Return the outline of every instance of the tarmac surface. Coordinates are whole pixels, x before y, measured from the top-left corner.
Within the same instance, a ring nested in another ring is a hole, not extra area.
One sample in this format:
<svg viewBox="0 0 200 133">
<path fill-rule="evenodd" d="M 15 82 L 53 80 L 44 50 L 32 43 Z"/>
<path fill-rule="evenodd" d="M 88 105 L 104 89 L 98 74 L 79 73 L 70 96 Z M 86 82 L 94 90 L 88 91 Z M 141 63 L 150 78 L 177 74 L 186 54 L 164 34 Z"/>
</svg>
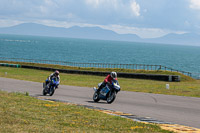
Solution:
<svg viewBox="0 0 200 133">
<path fill-rule="evenodd" d="M 46 99 L 56 101 L 62 101 L 74 104 L 76 104 L 100 110 L 103 112 L 109 110 L 115 114 L 117 114 L 117 111 L 119 115 L 139 121 L 145 122 L 156 123 L 165 125 L 170 126 L 168 124 L 177 125 L 175 124 L 182 125 L 188 127 L 196 128 L 197 130 L 200 129 L 200 98 L 179 96 L 166 95 L 158 94 L 144 93 L 136 92 L 120 91 L 117 95 L 116 99 L 112 104 L 108 104 L 104 101 L 101 100 L 97 103 L 93 102 L 92 98 L 94 93 L 93 88 L 83 87 L 79 87 L 63 85 L 59 85 L 59 88 L 55 92 L 53 96 L 43 96 L 42 93 L 43 88 L 42 87 L 42 83 L 27 81 L 13 79 L 5 78 L 0 77 L 0 90 L 11 92 L 21 92 L 23 93 L 28 92 L 32 96 L 42 99 Z"/>
</svg>

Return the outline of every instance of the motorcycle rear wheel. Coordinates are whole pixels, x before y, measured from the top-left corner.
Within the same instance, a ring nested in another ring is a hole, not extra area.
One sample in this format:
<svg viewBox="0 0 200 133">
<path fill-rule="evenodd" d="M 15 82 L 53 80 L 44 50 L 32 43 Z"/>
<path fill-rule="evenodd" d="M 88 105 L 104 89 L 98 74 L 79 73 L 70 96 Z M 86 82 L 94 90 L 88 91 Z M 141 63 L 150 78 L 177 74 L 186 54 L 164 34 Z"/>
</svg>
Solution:
<svg viewBox="0 0 200 133">
<path fill-rule="evenodd" d="M 43 92 L 44 97 L 47 93 L 44 87 Z"/>
<path fill-rule="evenodd" d="M 43 95 L 45 96 L 48 92 L 48 86 L 44 84 L 43 85 Z"/>
</svg>

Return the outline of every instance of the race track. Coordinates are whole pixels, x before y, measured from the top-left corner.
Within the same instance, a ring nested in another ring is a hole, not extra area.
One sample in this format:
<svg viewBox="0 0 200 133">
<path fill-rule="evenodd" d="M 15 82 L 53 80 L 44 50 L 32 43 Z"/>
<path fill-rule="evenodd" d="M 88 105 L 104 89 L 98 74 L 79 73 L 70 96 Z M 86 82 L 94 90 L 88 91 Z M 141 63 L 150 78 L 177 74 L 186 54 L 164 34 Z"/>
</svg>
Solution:
<svg viewBox="0 0 200 133">
<path fill-rule="evenodd" d="M 42 96 L 42 83 L 34 82 L 19 80 L 4 78 L 0 78 L 0 89 L 5 91 L 12 92 L 27 92 L 32 96 L 48 98 L 60 100 L 73 103 L 98 107 L 111 110 L 120 111 L 125 113 L 129 113 L 135 115 L 139 117 L 149 117 L 155 119 L 159 121 L 169 122 L 174 124 L 178 124 L 193 127 L 200 128 L 200 98 L 188 97 L 177 96 L 165 95 L 145 93 L 133 92 L 120 91 L 117 95 L 116 100 L 111 104 L 107 104 L 106 101 L 101 101 L 98 103 L 93 103 L 92 97 L 94 92 L 92 88 L 82 87 L 77 87 L 64 85 L 60 85 L 59 88 L 55 92 L 53 96 Z"/>
</svg>

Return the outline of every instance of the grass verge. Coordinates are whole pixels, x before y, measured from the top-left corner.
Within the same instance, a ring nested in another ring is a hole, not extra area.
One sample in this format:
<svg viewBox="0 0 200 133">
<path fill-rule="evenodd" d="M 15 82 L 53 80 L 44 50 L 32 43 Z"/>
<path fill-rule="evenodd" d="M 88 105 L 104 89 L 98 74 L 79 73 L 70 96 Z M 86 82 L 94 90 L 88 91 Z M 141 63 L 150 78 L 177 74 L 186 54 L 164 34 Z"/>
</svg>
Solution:
<svg viewBox="0 0 200 133">
<path fill-rule="evenodd" d="M 119 77 L 118 79 L 122 90 L 125 91 L 129 91 L 142 92 L 160 94 L 176 95 L 183 96 L 200 97 L 200 80 L 187 80 L 179 82 L 168 82 L 151 80 L 131 79 L 125 78 L 121 78 Z M 43 82 L 51 72 L 47 71 L 38 70 L 32 69 L 14 68 L 8 67 L 4 67 L 0 66 L 0 77 L 12 78 L 16 79 L 32 81 L 39 82 Z M 103 81 L 105 77 L 99 76 L 84 75 L 72 74 L 61 73 L 60 75 L 61 79 L 61 84 L 64 85 L 80 86 L 85 87 L 92 87 L 97 86 L 98 83 Z M 166 90 L 166 84 L 169 84 L 170 88 Z"/>
<path fill-rule="evenodd" d="M 153 132 L 170 133 L 170 131 L 163 130 L 158 126 L 151 124 L 147 124 L 135 122 L 129 119 L 122 118 L 117 116 L 112 116 L 79 106 L 71 105 L 63 103 L 57 102 L 52 102 L 39 100 L 32 97 L 28 96 L 28 94 L 13 93 L 9 93 L 0 91 L 0 117 L 1 115 L 0 124 L 0 132 L 8 132 L 12 133 L 21 132 L 42 132 L 55 133 L 60 132 L 58 133 L 65 132 L 131 132 L 146 133 Z"/>
<path fill-rule="evenodd" d="M 33 66 L 44 67 L 60 69 L 78 70 L 92 71 L 109 72 L 114 71 L 118 72 L 131 73 L 138 73 L 151 74 L 155 74 L 172 75 L 180 75 L 181 77 L 181 81 L 193 81 L 194 79 L 190 77 L 177 72 L 166 71 L 160 70 L 148 70 L 150 71 L 144 70 L 139 70 L 127 69 L 111 68 L 91 68 L 77 67 L 73 67 L 60 65 L 48 64 L 31 63 L 26 62 L 22 62 L 0 61 L 3 63 L 17 64 L 24 65 Z"/>
</svg>

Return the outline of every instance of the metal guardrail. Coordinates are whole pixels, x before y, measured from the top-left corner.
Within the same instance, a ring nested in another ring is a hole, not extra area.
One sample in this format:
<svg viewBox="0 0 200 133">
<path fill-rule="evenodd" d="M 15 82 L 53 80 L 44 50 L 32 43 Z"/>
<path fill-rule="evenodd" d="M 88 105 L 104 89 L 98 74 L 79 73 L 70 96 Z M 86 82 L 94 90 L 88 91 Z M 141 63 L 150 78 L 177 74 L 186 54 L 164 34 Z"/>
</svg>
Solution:
<svg viewBox="0 0 200 133">
<path fill-rule="evenodd" d="M 134 73 L 128 73 L 118 72 L 118 76 L 120 77 L 127 78 L 146 79 L 155 80 L 163 81 L 174 82 L 180 82 L 180 80 L 181 80 L 179 75 L 171 75 L 155 74 L 150 74 Z M 22 68 L 35 69 L 44 70 L 53 71 L 58 70 L 63 73 L 77 74 L 92 75 L 102 76 L 106 76 L 111 72 L 103 72 L 95 71 L 79 70 L 73 70 L 52 68 L 43 67 L 27 65 L 21 65 Z"/>
<path fill-rule="evenodd" d="M 200 79 L 200 73 L 192 73 L 192 77 L 196 79 Z"/>
<path fill-rule="evenodd" d="M 136 64 L 118 64 L 100 63 L 83 63 L 67 62 L 63 61 L 47 60 L 32 59 L 14 58 L 0 57 L 0 61 L 7 61 L 24 62 L 32 63 L 49 64 L 61 65 L 73 67 L 91 68 L 114 68 L 125 69 L 142 70 L 161 70 L 174 72 L 178 72 L 188 76 L 192 77 L 192 73 L 183 71 L 180 71 L 175 69 L 160 65 L 154 65 Z"/>
<path fill-rule="evenodd" d="M 22 66 L 18 64 L 12 64 L 4 63 L 0 63 L 0 66 L 6 66 L 19 68 Z"/>
</svg>

